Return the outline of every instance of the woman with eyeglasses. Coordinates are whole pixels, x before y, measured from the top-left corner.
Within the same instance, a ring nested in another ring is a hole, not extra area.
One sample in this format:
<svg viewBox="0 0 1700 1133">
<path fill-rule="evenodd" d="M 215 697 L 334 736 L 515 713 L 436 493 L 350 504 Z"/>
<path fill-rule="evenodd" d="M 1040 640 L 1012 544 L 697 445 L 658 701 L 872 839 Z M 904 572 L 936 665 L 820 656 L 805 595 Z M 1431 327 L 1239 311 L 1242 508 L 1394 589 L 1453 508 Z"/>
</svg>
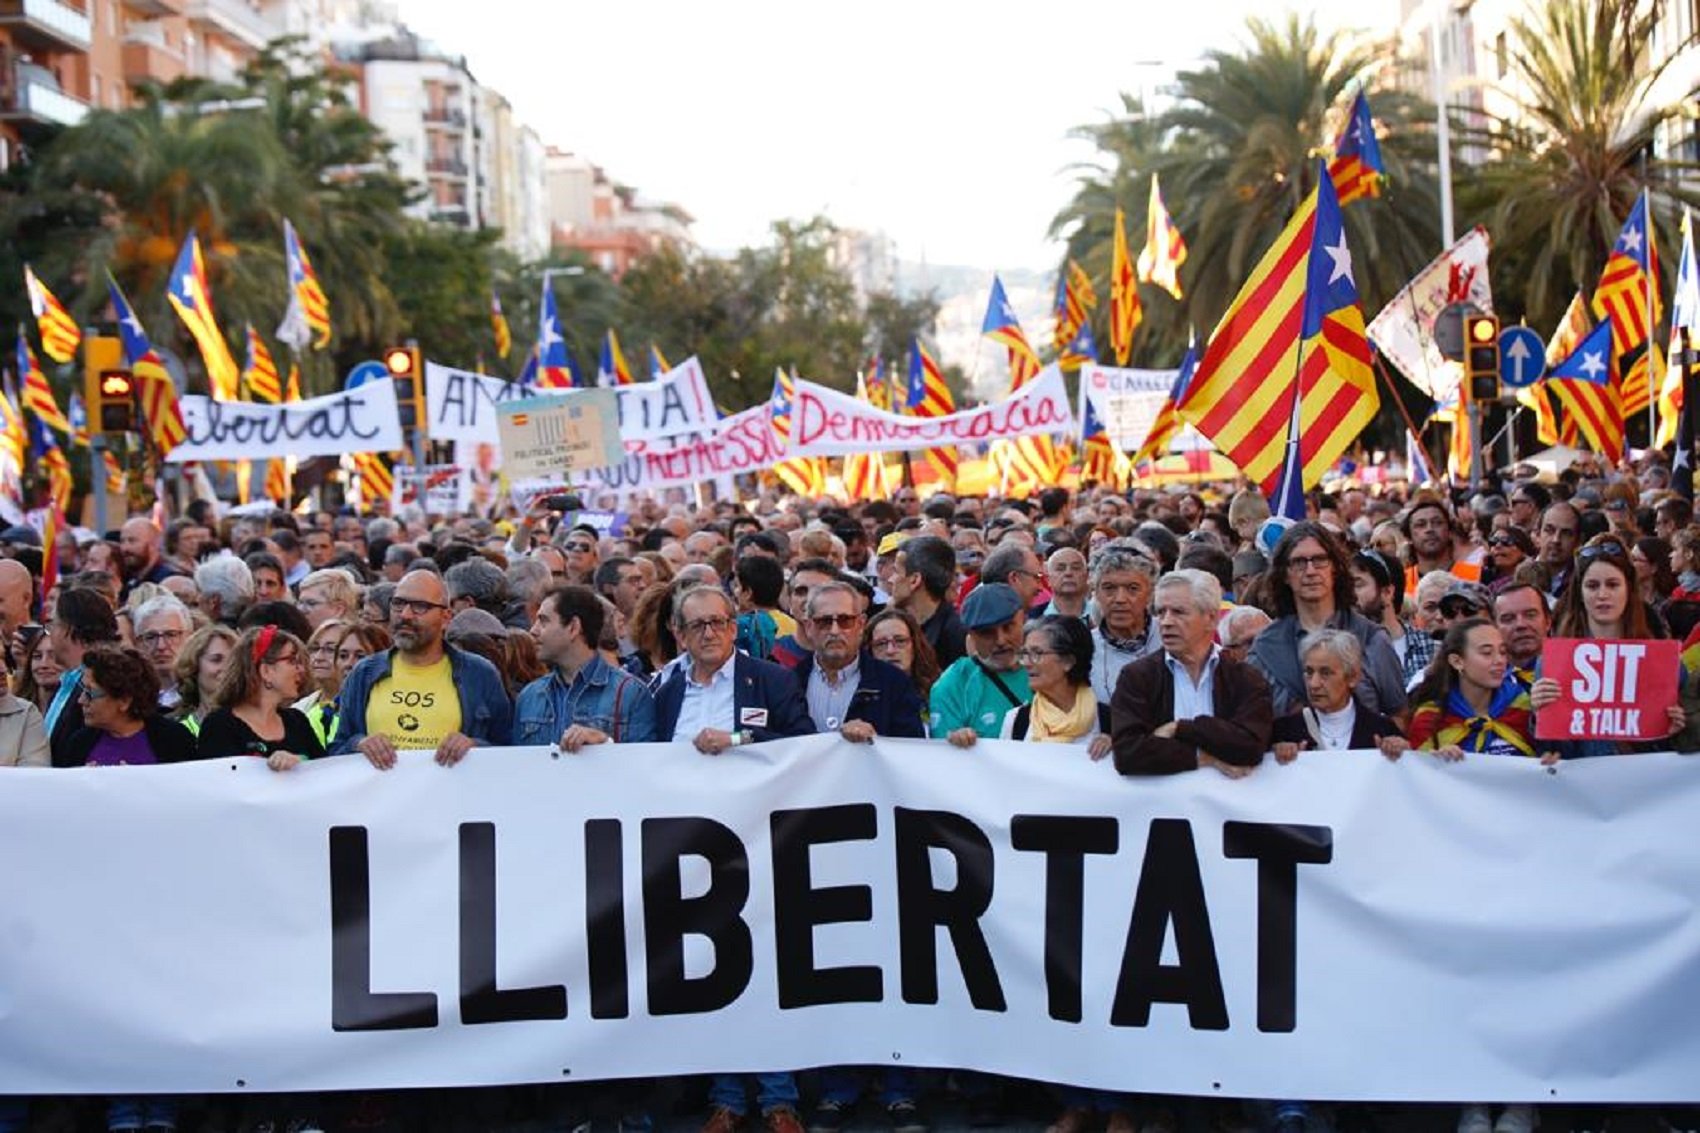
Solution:
<svg viewBox="0 0 1700 1133">
<path fill-rule="evenodd" d="M 923 701 L 927 701 L 932 687 L 941 672 L 936 656 L 921 627 L 910 614 L 891 606 L 869 620 L 864 633 L 863 645 L 875 658 L 894 665 L 910 677 Z"/>
<path fill-rule="evenodd" d="M 85 652 L 77 696 L 82 712 L 82 727 L 68 737 L 58 766 L 91 766 L 144 765 L 197 759 L 196 738 L 181 724 L 162 715 L 158 706 L 159 682 L 151 664 L 132 648 L 103 644 Z"/>
<path fill-rule="evenodd" d="M 1100 703 L 1092 688 L 1091 671 L 1094 644 L 1091 633 L 1079 619 L 1062 615 L 1045 615 L 1027 623 L 1017 659 L 1027 674 L 1031 698 L 1027 703 L 1010 709 L 1004 717 L 1000 738 L 1051 743 L 1062 743 L 1086 747 L 1092 760 L 1100 760 L 1110 752 L 1110 716 L 1108 703 Z"/>
<path fill-rule="evenodd" d="M 1276 544 L 1264 585 L 1273 605 L 1274 622 L 1255 639 L 1247 661 L 1270 681 L 1277 718 L 1308 703 L 1300 655 L 1301 640 L 1327 627 L 1347 631 L 1357 638 L 1363 650 L 1363 674 L 1357 686 L 1358 701 L 1370 710 L 1398 718 L 1406 708 L 1407 698 L 1402 665 L 1386 629 L 1356 611 L 1351 561 L 1340 538 L 1315 521 L 1300 521 L 1287 528 Z"/>
<path fill-rule="evenodd" d="M 333 618 L 320 624 L 309 637 L 305 651 L 309 692 L 294 703 L 293 707 L 307 718 L 322 747 L 334 733 L 335 703 L 343 679 L 336 662 L 341 639 L 348 631 L 350 622 Z"/>
<path fill-rule="evenodd" d="M 1577 552 L 1576 565 L 1559 599 L 1553 620 L 1551 637 L 1630 640 L 1664 638 L 1663 624 L 1655 624 L 1656 615 L 1641 598 L 1635 571 L 1625 539 L 1609 533 L 1592 538 Z M 1598 739 L 1570 740 L 1557 745 L 1556 754 L 1566 759 L 1607 755 L 1640 750 L 1693 750 L 1700 745 L 1700 735 L 1687 731 L 1687 714 L 1680 703 L 1670 708 L 1668 738 L 1644 743 Z M 1536 710 L 1561 698 L 1557 680 L 1539 676 L 1530 689 Z M 1693 681 L 1679 666 L 1679 685 L 1686 695 Z"/>
<path fill-rule="evenodd" d="M 201 758 L 252 756 L 264 758 L 273 771 L 287 771 L 305 759 L 322 758 L 326 749 L 304 713 L 291 705 L 297 700 L 306 677 L 307 651 L 299 639 L 273 625 L 249 629 L 240 636 L 215 696 L 216 707 L 201 724 L 200 742 Z"/>
<path fill-rule="evenodd" d="M 212 700 L 237 639 L 237 634 L 228 627 L 215 623 L 203 627 L 188 638 L 179 652 L 174 668 L 180 698 L 175 717 L 193 734 L 198 734 L 202 720 L 213 707 Z"/>
</svg>

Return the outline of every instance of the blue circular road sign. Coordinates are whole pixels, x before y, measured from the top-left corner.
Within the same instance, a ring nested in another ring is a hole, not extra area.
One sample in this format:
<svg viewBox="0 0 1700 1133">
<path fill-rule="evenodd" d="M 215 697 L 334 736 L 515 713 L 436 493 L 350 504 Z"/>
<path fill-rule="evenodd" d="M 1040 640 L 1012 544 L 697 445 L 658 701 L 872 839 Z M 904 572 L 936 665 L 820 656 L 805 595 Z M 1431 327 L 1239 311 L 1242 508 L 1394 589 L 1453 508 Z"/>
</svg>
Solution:
<svg viewBox="0 0 1700 1133">
<path fill-rule="evenodd" d="M 1527 388 L 1543 375 L 1546 367 L 1545 356 L 1545 342 L 1537 332 L 1527 327 L 1513 326 L 1503 329 L 1500 338 L 1500 375 L 1503 386 L 1515 389 Z"/>
<path fill-rule="evenodd" d="M 345 379 L 345 389 L 352 389 L 371 381 L 380 380 L 390 376 L 384 364 L 378 360 L 368 360 L 357 364 L 351 369 Z"/>
</svg>

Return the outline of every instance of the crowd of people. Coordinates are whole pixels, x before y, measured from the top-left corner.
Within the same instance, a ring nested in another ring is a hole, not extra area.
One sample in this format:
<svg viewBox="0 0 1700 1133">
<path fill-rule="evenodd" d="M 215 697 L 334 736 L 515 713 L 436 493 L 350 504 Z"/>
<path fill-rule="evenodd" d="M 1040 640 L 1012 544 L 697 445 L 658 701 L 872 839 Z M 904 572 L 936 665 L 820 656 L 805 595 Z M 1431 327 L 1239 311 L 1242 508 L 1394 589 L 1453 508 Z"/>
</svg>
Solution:
<svg viewBox="0 0 1700 1133">
<path fill-rule="evenodd" d="M 1375 750 L 1386 758 L 1518 756 L 1554 761 L 1646 750 L 1700 750 L 1700 647 L 1687 650 L 1663 737 L 1646 743 L 1536 739 L 1533 713 L 1561 696 L 1540 665 L 1547 636 L 1700 639 L 1700 527 L 1655 454 L 1645 467 L 1604 478 L 1516 479 L 1471 498 L 1350 486 L 1311 495 L 1309 518 L 1275 529 L 1259 494 L 1048 489 L 1032 501 L 961 498 L 904 487 L 893 499 L 842 504 L 771 498 L 703 507 L 639 501 L 618 525 L 580 521 L 578 499 L 553 497 L 502 518 L 312 513 L 226 516 L 203 500 L 163 526 L 134 517 L 109 537 L 71 529 L 58 534 L 59 584 L 40 594 L 41 539 L 27 526 L 0 532 L 0 623 L 11 680 L 0 705 L 0 765 L 80 767 L 253 756 L 284 775 L 303 761 L 353 753 L 386 770 L 410 749 L 450 766 L 489 746 L 551 744 L 571 753 L 604 744 L 680 741 L 711 757 L 742 745 L 830 731 L 852 742 L 925 737 L 963 748 L 998 738 L 1065 745 L 1130 777 L 1199 771 L 1235 779 L 1314 750 Z M 714 1076 L 704 1133 L 730 1133 L 754 1114 L 771 1133 L 840 1133 L 866 1093 L 900 1133 L 925 1133 L 931 1075 L 838 1067 L 811 1074 L 810 1105 L 792 1072 Z M 1163 1099 L 1060 1086 L 1050 1133 L 1167 1133 L 1175 1113 Z M 171 1133 L 178 1116 L 170 1098 L 112 1099 L 106 1114 L 112 1133 Z M 1459 1116 L 1458 1133 L 1531 1133 L 1533 1107 L 1470 1105 Z M 961 1071 L 950 1077 L 978 1123 L 996 1123 L 1008 1082 Z M 649 1102 L 640 1083 L 614 1088 L 622 1129 L 647 1129 Z M 1280 1133 L 1303 1131 L 1309 1107 L 1285 1100 L 1258 1111 Z M 23 1127 L 26 1103 L 0 1099 L 0 1132 Z"/>
</svg>

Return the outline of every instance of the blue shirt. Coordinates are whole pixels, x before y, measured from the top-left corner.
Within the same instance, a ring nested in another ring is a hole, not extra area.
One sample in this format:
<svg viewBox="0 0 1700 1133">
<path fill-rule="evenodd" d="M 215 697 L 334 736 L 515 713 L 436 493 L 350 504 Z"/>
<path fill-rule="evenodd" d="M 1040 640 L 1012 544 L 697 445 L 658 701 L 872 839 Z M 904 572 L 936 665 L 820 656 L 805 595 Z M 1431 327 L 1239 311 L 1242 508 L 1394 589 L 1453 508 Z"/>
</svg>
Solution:
<svg viewBox="0 0 1700 1133">
<path fill-rule="evenodd" d="M 610 665 L 599 654 L 592 657 L 569 681 L 563 681 L 558 669 L 524 686 L 515 702 L 513 741 L 516 745 L 556 744 L 567 728 L 577 723 L 602 731 L 615 743 L 653 742 L 656 738 L 656 714 L 654 696 L 642 680 Z"/>
<path fill-rule="evenodd" d="M 44 719 L 44 729 L 47 735 L 51 736 L 61 714 L 68 703 L 80 690 L 83 667 L 80 665 L 72 669 L 66 670 L 62 675 L 60 684 L 50 704 Z"/>
</svg>

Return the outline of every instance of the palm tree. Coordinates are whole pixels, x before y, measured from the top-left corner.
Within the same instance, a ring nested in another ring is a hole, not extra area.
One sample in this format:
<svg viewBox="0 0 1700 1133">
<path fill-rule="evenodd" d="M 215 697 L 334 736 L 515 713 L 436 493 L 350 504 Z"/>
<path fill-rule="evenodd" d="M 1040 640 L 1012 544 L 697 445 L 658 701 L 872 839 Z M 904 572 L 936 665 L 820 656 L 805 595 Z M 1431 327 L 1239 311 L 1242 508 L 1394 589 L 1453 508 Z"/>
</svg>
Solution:
<svg viewBox="0 0 1700 1133">
<path fill-rule="evenodd" d="M 1503 314 L 1522 314 L 1538 327 L 1553 326 L 1577 288 L 1594 286 L 1633 202 L 1646 186 L 1664 245 L 1669 250 L 1681 206 L 1700 204 L 1692 187 L 1695 163 L 1652 156 L 1656 131 L 1680 113 L 1678 105 L 1655 102 L 1652 94 L 1666 67 L 1649 65 L 1649 45 L 1662 5 L 1643 6 L 1634 0 L 1550 0 L 1513 21 L 1510 30 L 1517 45 L 1503 92 L 1515 108 L 1505 117 L 1487 117 L 1485 125 L 1460 124 L 1462 141 L 1491 152 L 1492 158 L 1466 171 L 1459 193 L 1464 215 L 1485 221 L 1494 235 L 1494 297 Z"/>
<path fill-rule="evenodd" d="M 1279 25 L 1254 18 L 1247 23 L 1248 44 L 1242 52 L 1211 51 L 1202 66 L 1176 77 L 1176 107 L 1154 118 L 1143 115 L 1137 100 L 1123 96 L 1125 117 L 1078 131 L 1104 151 L 1100 166 L 1084 175 L 1075 197 L 1053 222 L 1053 233 L 1068 233 L 1070 250 L 1096 279 L 1108 279 L 1114 206 L 1119 203 L 1128 215 L 1130 245 L 1141 241 L 1150 174 L 1160 174 L 1165 200 L 1190 249 L 1181 277 L 1187 298 L 1180 307 L 1148 288 L 1143 294 L 1148 328 L 1142 332 L 1155 360 L 1173 362 L 1189 324 L 1208 335 L 1261 256 L 1315 185 L 1322 148 L 1337 134 L 1356 86 L 1369 83 L 1392 63 L 1387 49 L 1363 47 L 1344 33 L 1323 34 L 1295 14 Z M 1390 90 L 1371 93 L 1389 183 L 1381 197 L 1352 204 L 1346 211 L 1358 287 L 1370 315 L 1440 250 L 1430 117 L 1419 100 Z"/>
</svg>

